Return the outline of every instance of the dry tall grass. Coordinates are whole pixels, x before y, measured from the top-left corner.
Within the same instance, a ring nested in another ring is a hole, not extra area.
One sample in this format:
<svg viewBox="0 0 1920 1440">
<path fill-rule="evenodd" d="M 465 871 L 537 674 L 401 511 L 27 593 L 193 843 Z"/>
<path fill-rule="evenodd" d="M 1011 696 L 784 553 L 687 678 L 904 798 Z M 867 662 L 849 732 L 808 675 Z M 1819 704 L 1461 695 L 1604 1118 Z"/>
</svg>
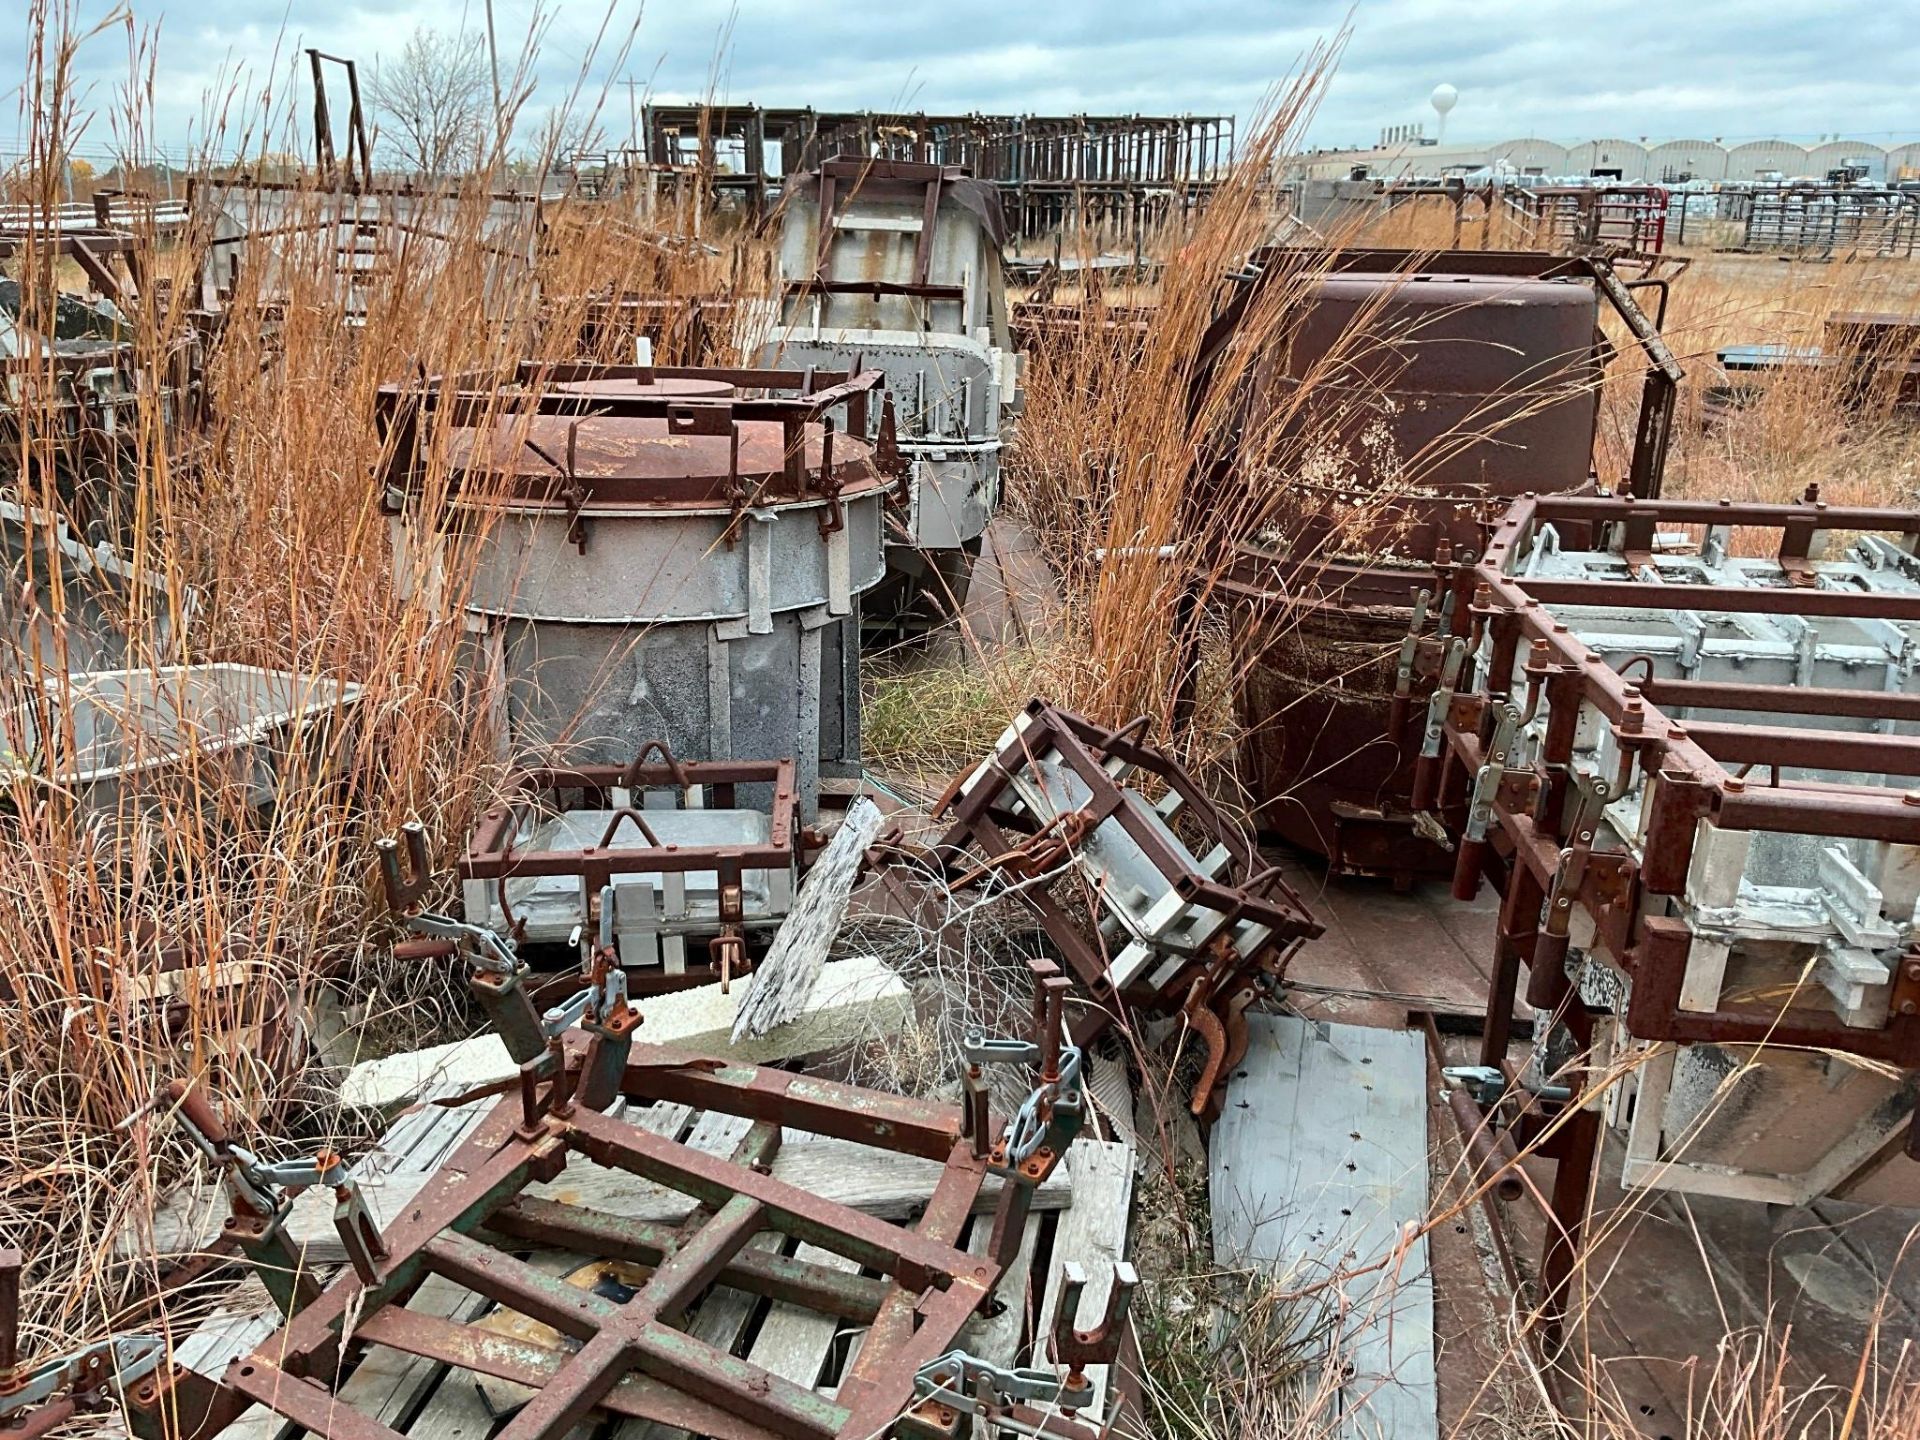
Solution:
<svg viewBox="0 0 1920 1440">
<path fill-rule="evenodd" d="M 463 695 L 462 607 L 466 559 L 484 538 L 484 518 L 392 555 L 373 477 L 381 452 L 372 405 L 379 384 L 412 374 L 496 370 L 548 346 L 569 355 L 594 294 L 764 293 L 763 257 L 726 233 L 697 246 L 654 231 L 622 200 L 525 216 L 521 263 L 507 259 L 487 208 L 505 173 L 471 177 L 419 227 L 384 212 L 372 243 L 391 254 L 364 292 L 365 323 L 350 323 L 330 189 L 311 185 L 282 194 L 282 264 L 242 266 L 206 370 L 207 424 L 195 433 L 169 423 L 168 360 L 205 331 L 195 279 L 213 235 L 201 226 L 174 243 L 140 237 L 149 263 L 175 282 L 143 293 L 128 318 L 140 387 L 136 425 L 111 458 L 77 462 L 58 421 L 60 384 L 50 357 L 14 366 L 15 406 L 0 475 L 28 516 L 10 589 L 0 715 L 10 760 L 0 801 L 0 1155 L 0 1236 L 28 1253 L 25 1353 L 53 1350 L 137 1319 L 156 1279 L 124 1246 L 189 1161 L 176 1129 L 141 1114 L 169 1078 L 205 1085 L 249 1144 L 300 1149 L 343 1125 L 306 1033 L 326 985 L 398 1040 L 463 1023 L 453 975 L 395 966 L 369 892 L 372 839 L 417 816 L 445 843 L 457 842 L 498 777 L 493 742 Z M 162 744 L 129 723 L 125 760 L 156 767 L 117 792 L 74 780 L 88 738 L 73 723 L 86 608 L 99 604 L 124 634 L 125 667 L 232 662 L 289 673 L 291 689 L 323 701 L 267 777 L 218 743 L 217 727 Z M 58 203 L 65 158 L 84 133 L 110 129 L 138 160 L 150 95 L 150 41 L 116 16 L 134 58 L 123 112 L 83 116 L 71 79 L 81 45 L 111 46 L 118 35 L 84 31 L 66 0 L 37 0 L 29 20 L 30 64 L 21 124 L 32 149 L 12 188 L 49 213 Z M 90 542 L 108 538 L 129 557 L 130 579 L 48 564 L 63 520 Z M 26 327 L 49 328 L 53 237 L 33 232 L 14 269 L 27 278 Z M 264 150 L 289 127 L 285 107 L 254 113 L 236 99 L 218 135 Z M 429 455 L 427 503 L 444 493 L 444 464 Z M 356 705 L 331 703 L 341 681 L 364 687 Z"/>
<path fill-rule="evenodd" d="M 462 686 L 462 559 L 485 534 L 470 526 L 447 536 L 447 549 L 402 551 L 397 575 L 371 480 L 381 444 L 372 428 L 375 388 L 400 374 L 492 369 L 538 349 L 571 346 L 598 295 L 765 294 L 765 248 L 709 218 L 666 234 L 620 203 L 550 208 L 535 260 L 481 303 L 493 242 L 482 236 L 488 175 L 451 199 L 442 232 L 373 288 L 364 325 L 350 325 L 332 267 L 318 250 L 263 294 L 263 271 L 244 272 L 208 376 L 209 421 L 203 433 L 180 436 L 149 383 L 118 465 L 76 476 L 53 421 L 53 368 L 30 361 L 16 375 L 21 420 L 0 462 L 41 539 L 9 592 L 49 597 L 7 613 L 11 766 L 0 806 L 0 1236 L 30 1255 L 26 1352 L 50 1350 L 126 1326 L 145 1311 L 155 1277 L 115 1241 L 136 1234 L 188 1161 L 169 1128 L 138 1117 L 165 1080 L 192 1077 L 261 1148 L 298 1147 L 352 1123 L 335 1113 L 297 1024 L 336 983 L 392 1029 L 459 1018 L 449 976 L 394 966 L 368 902 L 369 840 L 412 816 L 445 842 L 460 836 L 496 779 L 493 738 L 472 723 Z M 1269 238 L 1275 215 L 1264 177 L 1299 132 L 1337 47 L 1314 52 L 1204 217 L 1150 248 L 1167 260 L 1154 316 L 1142 335 L 1103 325 L 1097 302 L 1080 337 L 1032 372 L 1012 484 L 1067 590 L 1070 630 L 1035 658 L 1005 659 L 986 690 L 1003 717 L 1033 687 L 1111 721 L 1144 711 L 1167 719 L 1180 675 L 1183 602 L 1219 577 L 1218 537 L 1259 533 L 1279 508 L 1293 411 L 1259 417 L 1244 452 L 1273 484 L 1224 496 L 1210 488 L 1206 458 L 1261 350 L 1283 333 L 1306 277 L 1270 288 L 1222 363 L 1214 395 L 1188 408 L 1200 334 L 1247 250 Z M 123 608 L 130 666 L 230 661 L 291 672 L 311 694 L 349 680 L 366 688 L 354 707 L 328 708 L 287 751 L 263 795 L 231 753 L 190 740 L 161 779 L 89 805 L 91 791 L 64 779 L 82 739 L 72 731 L 69 684 L 87 597 Z M 1206 1310 L 1170 1290 L 1158 1381 L 1165 1432 L 1249 1437 L 1273 1433 L 1279 1415 L 1309 1432 L 1327 1418 L 1321 1377 L 1303 1371 L 1315 1425 L 1271 1403 L 1275 1370 L 1291 1365 L 1294 1315 L 1277 1296 L 1257 1293 L 1243 1308 L 1236 1349 L 1223 1356 Z M 70 77 L 86 37 L 75 8 L 39 0 L 29 18 L 30 161 L 9 184 L 51 209 L 82 121 Z M 1772 1384 L 1772 1351 L 1729 1344 L 1726 1376 L 1704 1388 L 1697 1434 L 1772 1440 L 1794 1433 L 1798 1413 Z M 200 234 L 149 256 L 177 281 L 129 317 L 141 375 L 156 376 L 191 338 Z M 1818 316 L 1759 297 L 1681 288 L 1670 330 L 1697 334 L 1690 351 L 1745 330 L 1760 313 L 1779 333 L 1812 333 Z M 86 582 L 44 570 L 61 514 L 121 542 L 134 579 L 88 597 Z M 1912 1377 L 1877 1377 L 1871 1412 L 1851 1434 L 1912 1435 Z M 109 121 L 134 152 L 144 134 L 150 43 L 135 33 L 127 110 Z M 1000 723 L 965 703 L 943 721 L 947 747 L 975 756 Z M 28 323 L 44 325 L 51 249 L 28 243 Z M 1203 753 L 1227 724 L 1218 704 L 1176 739 Z M 1682 446 L 1681 481 L 1712 489 L 1710 448 Z M 1815 427 L 1796 455 L 1823 462 L 1834 432 Z M 255 140 L 285 115 L 234 117 Z M 1729 475 L 1755 473 L 1745 452 L 1728 452 Z M 891 722 L 904 734 L 927 717 L 918 707 Z M 313 191 L 294 203 L 315 217 L 327 204 Z M 1791 433 L 1793 401 L 1783 398 L 1778 423 Z"/>
</svg>

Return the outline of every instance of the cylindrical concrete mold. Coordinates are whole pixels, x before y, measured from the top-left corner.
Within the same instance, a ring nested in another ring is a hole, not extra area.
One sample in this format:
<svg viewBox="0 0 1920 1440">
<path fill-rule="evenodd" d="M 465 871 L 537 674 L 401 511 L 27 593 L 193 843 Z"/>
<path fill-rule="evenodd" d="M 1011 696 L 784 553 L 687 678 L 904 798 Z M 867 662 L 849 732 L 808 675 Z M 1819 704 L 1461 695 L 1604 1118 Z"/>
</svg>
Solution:
<svg viewBox="0 0 1920 1440">
<path fill-rule="evenodd" d="M 868 627 L 898 632 L 918 631 L 953 613 L 964 599 L 974 557 L 999 498 L 1003 417 L 1017 404 L 1018 366 L 1010 336 L 1001 265 L 1001 223 L 997 193 L 958 168 L 907 162 L 839 160 L 789 183 L 779 261 L 786 285 L 781 315 L 759 352 L 767 363 L 826 371 L 871 367 L 882 371 L 898 412 L 900 446 L 911 467 L 908 505 L 889 538 L 889 576 L 864 609 Z"/>
<path fill-rule="evenodd" d="M 1485 497 L 1579 489 L 1589 482 L 1601 363 L 1597 293 L 1580 279 L 1461 274 L 1339 273 L 1320 278 L 1288 338 L 1258 370 L 1249 413 L 1257 416 L 1296 407 L 1281 449 L 1291 470 L 1285 507 L 1268 533 L 1243 546 L 1234 588 L 1241 638 L 1258 657 L 1239 692 L 1243 773 L 1261 802 L 1261 828 L 1330 857 L 1341 870 L 1399 876 L 1451 869 L 1451 857 L 1415 830 L 1409 805 L 1414 748 L 1390 730 L 1400 651 L 1418 589 L 1433 585 L 1433 561 L 1448 546 L 1462 559 L 1478 541 L 1477 511 Z M 1411 708 L 1422 711 L 1431 680 L 1421 676 Z"/>
<path fill-rule="evenodd" d="M 448 422 L 449 507 L 481 536 L 467 607 L 485 690 L 512 753 L 573 763 L 626 762 L 649 740 L 662 739 L 687 760 L 794 760 L 802 810 L 811 815 L 821 773 L 858 773 L 858 598 L 883 575 L 883 511 L 896 493 L 890 422 L 880 421 L 877 446 L 857 437 L 881 394 L 876 371 L 812 393 L 797 372 L 675 371 L 569 364 L 521 370 L 527 393 L 505 402 L 479 390 L 471 406 L 427 389 L 389 392 L 390 426 L 414 423 L 416 438 Z M 404 506 L 406 481 L 389 491 Z"/>
</svg>

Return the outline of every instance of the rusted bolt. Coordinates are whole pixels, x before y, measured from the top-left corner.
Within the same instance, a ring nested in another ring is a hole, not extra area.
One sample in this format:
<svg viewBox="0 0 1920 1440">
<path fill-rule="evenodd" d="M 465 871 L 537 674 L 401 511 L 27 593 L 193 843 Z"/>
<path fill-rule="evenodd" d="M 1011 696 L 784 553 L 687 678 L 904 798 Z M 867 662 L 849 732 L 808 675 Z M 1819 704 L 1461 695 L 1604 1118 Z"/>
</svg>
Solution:
<svg viewBox="0 0 1920 1440">
<path fill-rule="evenodd" d="M 1905 976 L 1911 981 L 1920 982 L 1920 960 L 1908 961 L 1905 967 Z"/>
<path fill-rule="evenodd" d="M 1909 790 L 1902 795 L 1903 803 L 1909 805 L 1920 805 L 1920 790 Z"/>
<path fill-rule="evenodd" d="M 1689 737 L 1689 732 L 1682 726 L 1677 725 L 1670 728 L 1669 735 L 1670 740 L 1677 742 L 1686 741 Z"/>
<path fill-rule="evenodd" d="M 1904 1016 L 1910 1016 L 1920 1013 L 1920 1002 L 1909 999 L 1902 1002 L 1899 1007 L 1899 1013 Z"/>
<path fill-rule="evenodd" d="M 1728 793 L 1742 793 L 1746 788 L 1746 781 L 1738 777 L 1728 777 L 1723 783 L 1723 789 Z"/>
</svg>

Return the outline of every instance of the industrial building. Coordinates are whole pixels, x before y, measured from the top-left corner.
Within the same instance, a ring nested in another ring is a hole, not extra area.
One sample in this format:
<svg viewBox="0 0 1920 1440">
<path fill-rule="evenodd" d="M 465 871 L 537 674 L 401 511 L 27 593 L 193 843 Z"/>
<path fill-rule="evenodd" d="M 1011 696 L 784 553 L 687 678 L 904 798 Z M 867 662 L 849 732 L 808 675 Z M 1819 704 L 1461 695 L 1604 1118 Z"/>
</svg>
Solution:
<svg viewBox="0 0 1920 1440">
<path fill-rule="evenodd" d="M 1441 177 L 1490 170 L 1543 179 L 1592 178 L 1659 184 L 1699 182 L 1758 182 L 1824 177 L 1840 169 L 1860 171 L 1859 177 L 1880 184 L 1920 178 L 1920 138 L 1889 147 L 1874 142 L 1838 137 L 1810 145 L 1779 139 L 1760 139 L 1729 145 L 1718 139 L 1680 138 L 1667 140 L 1595 138 L 1565 144 L 1537 137 L 1512 138 L 1491 143 L 1435 142 L 1417 133 L 1398 139 L 1409 127 L 1391 127 L 1374 148 L 1313 151 L 1294 158 L 1288 178 L 1313 179 L 1376 178 Z"/>
</svg>

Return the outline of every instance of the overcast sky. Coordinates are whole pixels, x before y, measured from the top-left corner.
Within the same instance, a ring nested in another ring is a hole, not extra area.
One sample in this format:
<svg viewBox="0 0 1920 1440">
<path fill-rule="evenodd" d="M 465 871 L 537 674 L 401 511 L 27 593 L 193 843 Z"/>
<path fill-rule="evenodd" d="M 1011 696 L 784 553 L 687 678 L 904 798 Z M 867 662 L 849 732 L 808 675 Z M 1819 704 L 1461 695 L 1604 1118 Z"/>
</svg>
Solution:
<svg viewBox="0 0 1920 1440">
<path fill-rule="evenodd" d="M 1532 133 L 1552 138 L 1805 138 L 1834 134 L 1886 143 L 1920 138 L 1920 0 L 1688 0 L 1648 7 L 1569 0 L 1363 0 L 1353 11 L 1353 35 L 1306 139 L 1321 146 L 1372 142 L 1383 125 L 1433 120 L 1426 98 L 1438 82 L 1459 88 L 1448 138 L 1489 141 Z M 912 6 L 807 0 L 657 0 L 645 9 L 629 58 L 615 70 L 610 42 L 593 65 L 592 93 L 626 75 L 660 98 L 699 98 L 715 75 L 718 95 L 733 101 L 823 108 L 969 111 L 1231 113 L 1246 119 L 1316 40 L 1335 35 L 1349 11 L 1341 0 L 1145 3 L 1140 0 L 977 0 Z M 310 45 L 367 62 L 400 46 L 414 26 L 480 28 L 483 0 L 265 0 L 132 0 L 139 25 L 157 31 L 156 139 L 173 148 L 203 134 L 204 97 L 241 75 L 252 92 L 268 82 L 283 96 L 298 49 Z M 563 0 L 544 40 L 534 112 L 564 96 L 601 23 L 603 2 Z M 79 71 L 97 107 L 110 106 L 128 71 L 125 36 L 102 35 L 83 47 Z M 0 76 L 16 109 L 26 56 L 20 30 L 0 30 Z M 518 53 L 532 7 L 528 0 L 495 0 L 502 51 Z M 607 108 L 607 130 L 625 136 L 628 91 L 615 83 Z M 623 36 L 639 7 L 620 0 L 612 29 Z M 112 135 L 97 121 L 80 148 L 109 148 Z M 104 16 L 111 4 L 81 0 L 83 15 Z M 15 128 L 0 110 L 0 137 Z"/>
</svg>

